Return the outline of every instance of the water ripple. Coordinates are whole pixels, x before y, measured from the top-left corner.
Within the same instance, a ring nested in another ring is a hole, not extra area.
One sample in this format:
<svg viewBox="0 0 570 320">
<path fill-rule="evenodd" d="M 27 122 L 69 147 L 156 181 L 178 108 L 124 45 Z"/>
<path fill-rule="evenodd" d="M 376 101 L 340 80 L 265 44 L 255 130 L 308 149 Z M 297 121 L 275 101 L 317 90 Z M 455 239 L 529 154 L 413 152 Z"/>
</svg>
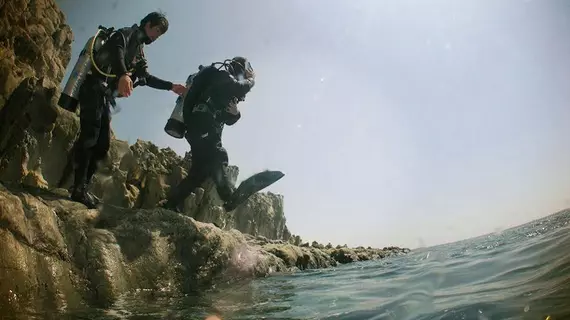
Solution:
<svg viewBox="0 0 570 320">
<path fill-rule="evenodd" d="M 412 320 L 444 320 L 467 319 L 481 320 L 502 319 L 545 319 L 549 314 L 552 320 L 570 319 L 570 232 L 570 212 L 567 211 L 509 230 L 459 242 L 415 251 L 406 256 L 393 257 L 378 261 L 361 262 L 329 269 L 308 271 L 265 278 L 246 284 L 209 292 L 206 298 L 163 296 L 125 295 L 111 310 L 70 310 L 60 319 L 202 319 L 211 307 L 224 312 L 226 319 L 273 319 Z"/>
<path fill-rule="evenodd" d="M 424 249 L 404 257 L 391 258 L 380 262 L 365 262 L 337 268 L 333 271 L 317 273 L 302 277 L 296 276 L 286 277 L 292 281 L 291 295 L 287 302 L 275 300 L 269 302 L 290 307 L 278 312 L 262 314 L 269 319 L 411 319 L 415 320 L 440 319 L 545 319 L 548 314 L 553 319 L 570 319 L 570 257 L 567 253 L 570 243 L 569 228 L 570 212 L 563 212 L 520 227 L 462 242 Z M 264 290 L 274 284 L 275 279 L 269 278 L 258 282 L 257 290 Z M 250 319 L 237 312 L 231 319 Z"/>
</svg>

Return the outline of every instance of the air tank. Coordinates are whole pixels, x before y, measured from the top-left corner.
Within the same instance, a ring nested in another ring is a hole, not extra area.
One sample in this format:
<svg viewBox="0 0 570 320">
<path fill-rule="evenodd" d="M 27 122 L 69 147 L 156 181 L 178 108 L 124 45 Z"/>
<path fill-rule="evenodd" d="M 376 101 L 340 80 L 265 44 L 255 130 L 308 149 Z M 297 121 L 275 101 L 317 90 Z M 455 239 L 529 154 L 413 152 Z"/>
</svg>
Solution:
<svg viewBox="0 0 570 320">
<path fill-rule="evenodd" d="M 91 37 L 86 43 L 77 60 L 75 65 L 63 90 L 58 101 L 59 106 L 69 111 L 73 112 L 77 111 L 79 91 L 86 77 L 92 66 L 91 56 L 92 52 L 90 52 L 91 42 L 96 39 L 93 45 L 93 52 L 99 50 L 104 43 L 104 40 L 98 37 L 99 31 L 96 35 Z"/>
<path fill-rule="evenodd" d="M 186 126 L 184 123 L 183 114 L 184 100 L 186 95 L 188 91 L 182 96 L 180 96 L 176 99 L 176 103 L 173 111 L 164 128 L 165 132 L 171 136 L 178 139 L 182 139 L 186 132 Z M 186 83 L 186 87 L 190 88 L 193 79 L 196 74 L 191 74 L 187 79 Z"/>
</svg>

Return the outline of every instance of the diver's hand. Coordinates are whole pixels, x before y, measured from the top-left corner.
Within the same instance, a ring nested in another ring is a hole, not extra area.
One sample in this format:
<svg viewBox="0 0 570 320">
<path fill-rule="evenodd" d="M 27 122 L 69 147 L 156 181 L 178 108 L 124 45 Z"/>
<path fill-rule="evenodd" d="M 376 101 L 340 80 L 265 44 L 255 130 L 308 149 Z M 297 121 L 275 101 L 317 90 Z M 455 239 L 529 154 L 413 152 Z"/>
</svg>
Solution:
<svg viewBox="0 0 570 320">
<path fill-rule="evenodd" d="M 180 96 L 184 94 L 187 90 L 186 86 L 181 84 L 173 84 L 171 91 L 172 91 L 178 95 Z"/>
<path fill-rule="evenodd" d="M 121 76 L 118 83 L 118 90 L 119 94 L 123 97 L 129 97 L 131 94 L 133 90 L 133 83 L 131 78 L 130 77 L 130 73 L 128 73 Z"/>
<path fill-rule="evenodd" d="M 249 81 L 254 81 L 254 80 L 256 76 L 254 70 L 250 68 L 249 68 L 245 70 L 245 78 L 251 80 Z"/>
<path fill-rule="evenodd" d="M 237 103 L 238 103 L 237 99 L 235 99 L 231 101 L 226 109 L 227 112 L 233 115 L 237 115 L 239 112 L 238 108 L 237 107 Z"/>
</svg>

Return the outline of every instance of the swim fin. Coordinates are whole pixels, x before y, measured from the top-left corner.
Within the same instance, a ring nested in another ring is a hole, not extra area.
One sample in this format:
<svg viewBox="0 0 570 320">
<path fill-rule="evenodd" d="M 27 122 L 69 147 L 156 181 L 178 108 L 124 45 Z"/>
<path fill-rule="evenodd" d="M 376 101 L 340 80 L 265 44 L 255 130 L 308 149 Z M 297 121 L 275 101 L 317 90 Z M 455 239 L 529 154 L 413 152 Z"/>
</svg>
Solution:
<svg viewBox="0 0 570 320">
<path fill-rule="evenodd" d="M 224 207 L 227 212 L 234 210 L 238 206 L 248 200 L 250 196 L 258 192 L 271 185 L 282 178 L 284 175 L 284 173 L 280 171 L 273 171 L 267 170 L 255 174 L 240 183 L 239 187 L 235 190 L 231 197 L 229 201 L 224 204 Z"/>
</svg>

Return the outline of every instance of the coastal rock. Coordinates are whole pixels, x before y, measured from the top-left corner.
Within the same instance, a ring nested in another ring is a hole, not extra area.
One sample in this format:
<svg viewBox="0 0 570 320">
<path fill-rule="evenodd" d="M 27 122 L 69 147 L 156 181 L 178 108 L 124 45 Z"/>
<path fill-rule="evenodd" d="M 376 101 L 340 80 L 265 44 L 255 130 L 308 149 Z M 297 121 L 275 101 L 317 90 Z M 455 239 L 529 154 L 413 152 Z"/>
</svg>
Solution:
<svg viewBox="0 0 570 320">
<path fill-rule="evenodd" d="M 143 209 L 135 210 L 110 206 L 90 210 L 61 196 L 38 188 L 2 187 L 0 191 L 0 227 L 1 248 L 0 273 L 0 293 L 9 293 L 20 301 L 41 301 L 47 295 L 52 304 L 88 302 L 98 306 L 107 306 L 115 301 L 120 294 L 137 289 L 153 289 L 168 288 L 188 293 L 218 281 L 226 281 L 232 278 L 251 278 L 287 270 L 284 263 L 254 244 L 249 244 L 243 234 L 236 230 L 224 231 L 211 224 L 199 222 L 189 217 L 165 209 Z M 24 306 L 7 297 L 0 302 L 0 309 L 18 309 Z"/>
<path fill-rule="evenodd" d="M 45 88 L 43 82 L 34 78 L 24 78 L 8 99 L 6 104 L 0 111 L 0 181 L 17 181 L 47 188 L 55 186 L 60 178 L 66 163 L 67 157 L 79 130 L 79 120 L 76 115 L 57 107 L 54 100 L 55 88 Z"/>
<path fill-rule="evenodd" d="M 73 37 L 70 27 L 66 24 L 64 15 L 53 0 L 28 1 L 24 0 L 0 1 L 0 69 L 0 179 L 21 181 L 46 188 L 59 177 L 65 163 L 65 155 L 79 128 L 77 117 L 71 117 L 68 112 L 56 107 L 56 102 L 59 97 L 59 87 L 71 57 L 71 45 Z"/>
<path fill-rule="evenodd" d="M 64 15 L 53 0 L 40 0 L 34 1 L 20 0 L 0 1 L 0 54 L 0 111 L 5 105 L 7 100 L 24 79 L 29 78 L 45 79 L 44 86 L 48 88 L 56 88 L 60 85 L 71 57 L 71 47 L 73 36 L 71 29 L 66 23 Z"/>
<path fill-rule="evenodd" d="M 333 267 L 348 262 L 377 259 L 396 254 L 403 254 L 407 250 L 394 247 L 382 249 L 346 248 L 324 249 L 296 246 L 286 241 L 244 234 L 235 229 L 223 230 L 210 223 L 200 222 L 186 215 L 159 208 L 145 209 L 131 209 L 107 205 L 91 210 L 78 203 L 68 200 L 64 193 L 51 192 L 44 189 L 10 185 L 0 187 L 0 302 L 0 309 L 21 312 L 25 309 L 40 311 L 45 300 L 52 306 L 80 307 L 84 303 L 103 308 L 114 303 L 122 294 L 139 290 L 169 290 L 188 294 L 217 283 L 226 283 L 234 279 L 246 279 L 299 270 Z"/>
</svg>

